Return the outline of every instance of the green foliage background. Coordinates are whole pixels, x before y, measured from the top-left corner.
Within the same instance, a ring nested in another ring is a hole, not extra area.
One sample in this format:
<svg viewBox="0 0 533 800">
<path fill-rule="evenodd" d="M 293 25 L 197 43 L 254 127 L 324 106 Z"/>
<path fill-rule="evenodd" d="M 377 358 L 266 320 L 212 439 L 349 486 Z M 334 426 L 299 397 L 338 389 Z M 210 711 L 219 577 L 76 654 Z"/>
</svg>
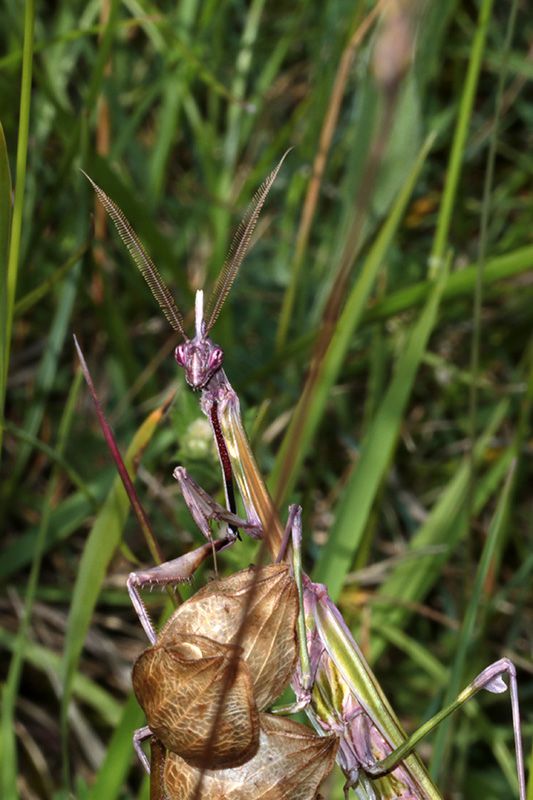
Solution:
<svg viewBox="0 0 533 800">
<path fill-rule="evenodd" d="M 531 17 L 524 2 L 400 2 L 400 22 L 409 20 L 413 63 L 394 73 L 404 29 L 373 24 L 358 44 L 353 41 L 373 2 L 204 2 L 154 3 L 138 0 L 33 4 L 5 0 L 0 11 L 0 121 L 1 401 L 5 403 L 2 431 L 0 676 L 2 680 L 1 797 L 129 798 L 149 796 L 131 748 L 131 733 L 144 719 L 130 693 L 129 668 L 146 643 L 124 588 L 131 565 L 153 561 L 119 487 L 74 355 L 71 333 L 78 335 L 119 441 L 138 473 L 138 487 L 166 557 L 173 558 L 200 541 L 170 475 L 180 462 L 210 491 L 220 493 L 218 465 L 195 398 L 170 357 L 176 342 L 118 239 L 103 223 L 81 166 L 121 205 L 187 314 L 195 288 L 213 283 L 247 200 L 286 149 L 293 146 L 259 224 L 259 236 L 214 332 L 225 353 L 225 370 L 239 395 L 254 449 L 282 509 L 291 500 L 303 504 L 306 568 L 334 594 L 406 727 L 412 731 L 490 662 L 506 654 L 518 665 L 526 749 L 532 731 L 532 618 L 531 435 L 533 264 L 531 184 Z M 516 794 L 509 705 L 505 697 L 485 695 L 419 748 L 447 797 L 502 798 Z M 244 542 L 220 560 L 228 572 L 250 563 L 254 548 Z M 334 775 L 323 794 L 342 798 L 342 775 Z M 166 598 L 153 593 L 147 600 L 156 619 Z M 156 412 L 174 389 L 177 399 L 162 420 Z M 310 188 L 317 190 L 315 211 L 303 214 Z M 326 156 L 323 175 L 313 184 L 319 154 Z M 387 85 L 377 77 L 389 63 L 394 75 Z M 343 301 L 330 306 L 335 287 Z"/>
</svg>

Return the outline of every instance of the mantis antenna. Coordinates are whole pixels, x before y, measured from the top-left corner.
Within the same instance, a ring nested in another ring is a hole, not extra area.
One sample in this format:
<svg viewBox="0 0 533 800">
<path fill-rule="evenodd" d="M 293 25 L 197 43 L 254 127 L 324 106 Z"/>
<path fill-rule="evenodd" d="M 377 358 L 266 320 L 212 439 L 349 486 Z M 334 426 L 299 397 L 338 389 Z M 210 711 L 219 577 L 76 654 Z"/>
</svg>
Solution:
<svg viewBox="0 0 533 800">
<path fill-rule="evenodd" d="M 265 201 L 282 165 L 290 150 L 287 150 L 280 160 L 275 168 L 268 176 L 255 194 L 247 210 L 234 235 L 228 254 L 209 298 L 207 311 L 208 317 L 205 333 L 208 334 L 217 320 L 226 298 L 238 273 L 241 264 L 249 249 L 252 236 Z"/>
<path fill-rule="evenodd" d="M 145 250 L 134 230 L 122 211 L 118 206 L 85 172 L 81 170 L 93 187 L 100 201 L 113 221 L 122 240 L 147 283 L 154 297 L 160 306 L 167 320 L 173 329 L 179 332 L 183 339 L 187 339 L 184 328 L 183 317 L 176 304 L 170 291 L 164 282 L 156 266 Z"/>
<path fill-rule="evenodd" d="M 208 321 L 200 336 L 207 336 L 217 320 L 226 298 L 238 273 L 241 264 L 250 247 L 251 239 L 261 212 L 270 190 L 284 161 L 290 150 L 287 150 L 274 169 L 265 180 L 256 193 L 234 235 L 229 252 L 220 272 L 208 302 Z M 81 170 L 93 187 L 99 199 L 114 223 L 121 238 L 172 328 L 180 333 L 184 340 L 188 341 L 184 326 L 183 316 L 179 310 L 172 295 L 151 258 L 146 252 L 138 237 L 121 209 L 85 172 Z M 201 327 L 196 318 L 196 337 Z"/>
</svg>

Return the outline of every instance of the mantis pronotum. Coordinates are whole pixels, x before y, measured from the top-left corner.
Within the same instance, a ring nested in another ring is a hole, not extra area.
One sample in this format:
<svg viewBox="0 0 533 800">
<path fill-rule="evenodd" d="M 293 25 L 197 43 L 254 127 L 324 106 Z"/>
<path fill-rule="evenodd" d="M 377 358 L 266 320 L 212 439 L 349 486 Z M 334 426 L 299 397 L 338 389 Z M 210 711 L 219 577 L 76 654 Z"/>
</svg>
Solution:
<svg viewBox="0 0 533 800">
<path fill-rule="evenodd" d="M 422 763 L 413 751 L 417 742 L 442 719 L 482 689 L 497 693 L 507 690 L 502 676 L 507 673 L 510 686 L 520 800 L 526 800 L 515 668 L 509 660 L 503 658 L 480 673 L 452 704 L 426 723 L 418 732 L 407 738 L 363 656 L 339 613 L 327 595 L 327 590 L 303 576 L 303 616 L 300 666 L 293 681 L 298 707 L 304 708 L 318 732 L 325 734 L 333 732 L 341 738 L 337 759 L 347 778 L 346 793 L 353 789 L 360 800 L 376 800 L 393 797 L 399 800 L 438 800 L 441 796 Z M 233 240 L 229 254 L 212 293 L 204 317 L 203 292 L 197 292 L 195 307 L 195 336 L 189 340 L 185 332 L 182 315 L 153 263 L 121 211 L 111 199 L 89 178 L 100 200 L 112 218 L 121 237 L 172 327 L 180 333 L 185 341 L 176 348 L 175 359 L 185 369 L 186 379 L 193 389 L 201 389 L 201 407 L 211 423 L 220 459 L 229 516 L 224 517 L 224 510 L 212 502 L 182 470 L 176 474 L 187 502 L 196 521 L 208 536 L 210 518 L 226 519 L 229 535 L 217 548 L 233 543 L 240 526 L 257 537 L 263 534 L 274 558 L 285 540 L 282 526 L 251 452 L 241 420 L 238 398 L 221 367 L 223 356 L 222 349 L 208 338 L 247 251 L 259 214 L 283 161 L 285 155 L 259 189 Z M 151 641 L 155 638 L 138 593 L 138 587 L 147 584 L 175 582 L 179 575 L 174 571 L 160 567 L 130 576 L 129 589 L 142 623 Z M 237 519 L 233 485 L 235 477 L 247 515 L 245 522 Z M 310 664 L 304 668 L 306 653 Z"/>
</svg>

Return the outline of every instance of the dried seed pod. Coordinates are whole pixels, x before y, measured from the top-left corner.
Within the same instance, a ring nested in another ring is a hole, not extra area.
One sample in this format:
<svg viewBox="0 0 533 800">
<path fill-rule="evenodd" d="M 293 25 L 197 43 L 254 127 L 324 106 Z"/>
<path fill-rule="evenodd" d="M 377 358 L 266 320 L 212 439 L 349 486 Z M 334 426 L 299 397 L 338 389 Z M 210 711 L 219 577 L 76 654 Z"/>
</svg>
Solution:
<svg viewBox="0 0 533 800">
<path fill-rule="evenodd" d="M 199 780 L 202 779 L 201 800 L 314 800 L 318 797 L 319 786 L 333 768 L 339 740 L 333 736 L 321 737 L 305 726 L 288 719 L 266 714 L 260 714 L 260 744 L 257 754 L 240 767 L 221 770 L 206 770 L 203 774 L 173 753 L 167 753 L 164 771 L 164 784 L 169 800 L 192 800 L 196 795 Z"/>
<path fill-rule="evenodd" d="M 259 741 L 258 711 L 267 707 L 280 695 L 294 671 L 297 657 L 296 624 L 298 605 L 296 586 L 286 565 L 272 565 L 258 570 L 252 567 L 222 580 L 212 581 L 176 610 L 161 632 L 155 645 L 143 652 L 135 664 L 132 677 L 135 694 L 146 715 L 149 727 L 166 748 L 198 768 L 220 769 L 240 766 L 257 752 Z M 240 627 L 245 616 L 242 634 Z"/>
<path fill-rule="evenodd" d="M 221 768 L 239 765 L 253 756 L 257 750 L 259 742 L 258 714 L 249 669 L 241 657 L 241 650 L 230 645 L 221 644 L 206 637 L 188 634 L 171 627 L 163 641 L 144 651 L 134 665 L 132 680 L 135 693 L 146 714 L 150 728 L 168 750 L 175 752 L 197 767 Z M 216 720 L 217 729 L 208 753 L 205 748 Z M 227 670 L 233 670 L 232 679 L 228 681 Z M 220 695 L 223 690 L 225 694 L 223 702 Z"/>
<path fill-rule="evenodd" d="M 160 633 L 158 643 L 163 643 L 169 631 L 206 636 L 215 641 L 225 644 L 234 644 L 245 614 L 246 616 L 242 637 L 239 643 L 243 650 L 243 657 L 251 673 L 256 704 L 260 711 L 265 709 L 277 699 L 292 676 L 297 661 L 297 647 L 296 624 L 298 612 L 298 602 L 296 585 L 287 564 L 273 564 L 257 569 L 252 567 L 238 572 L 226 578 L 210 582 L 177 609 Z"/>
</svg>

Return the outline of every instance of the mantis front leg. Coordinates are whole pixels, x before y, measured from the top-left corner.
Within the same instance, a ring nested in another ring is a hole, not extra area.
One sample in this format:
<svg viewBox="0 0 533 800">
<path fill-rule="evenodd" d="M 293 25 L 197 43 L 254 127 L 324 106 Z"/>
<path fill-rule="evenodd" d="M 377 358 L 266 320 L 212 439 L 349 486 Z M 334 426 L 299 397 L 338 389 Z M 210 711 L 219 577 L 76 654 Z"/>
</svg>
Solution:
<svg viewBox="0 0 533 800">
<path fill-rule="evenodd" d="M 257 538 L 261 535 L 256 525 L 240 518 L 217 503 L 188 475 L 185 469 L 178 467 L 174 472 L 174 476 L 179 483 L 184 499 L 195 522 L 208 541 L 207 543 L 175 559 L 150 568 L 130 573 L 127 582 L 129 595 L 144 630 L 151 644 L 155 643 L 157 636 L 146 609 L 138 590 L 148 587 L 173 585 L 189 581 L 196 570 L 211 555 L 215 555 L 233 544 L 237 537 L 234 531 L 239 528 L 247 530 L 251 535 Z M 227 536 L 218 540 L 212 540 L 210 524 L 214 521 L 225 523 L 229 526 Z"/>
</svg>

